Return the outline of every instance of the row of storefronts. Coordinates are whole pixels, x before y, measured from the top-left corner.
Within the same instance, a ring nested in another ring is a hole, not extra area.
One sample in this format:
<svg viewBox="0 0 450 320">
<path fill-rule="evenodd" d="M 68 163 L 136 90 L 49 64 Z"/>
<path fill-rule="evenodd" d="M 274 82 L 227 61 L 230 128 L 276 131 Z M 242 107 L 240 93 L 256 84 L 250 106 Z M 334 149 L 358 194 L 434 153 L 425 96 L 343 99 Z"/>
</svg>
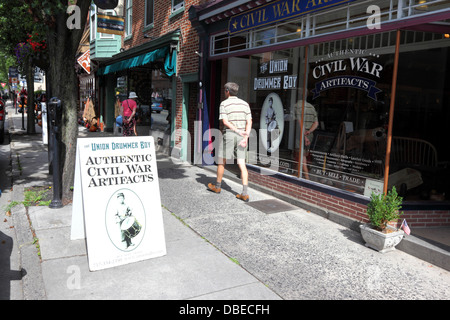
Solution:
<svg viewBox="0 0 450 320">
<path fill-rule="evenodd" d="M 412 227 L 450 226 L 450 152 L 446 146 L 450 136 L 446 125 L 450 120 L 450 1 L 396 0 L 368 1 L 316 0 L 215 1 L 184 3 L 193 32 L 176 29 L 151 41 L 116 55 L 104 63 L 99 63 L 96 72 L 98 83 L 97 99 L 107 128 L 112 128 L 114 121 L 114 100 L 119 90 L 125 98 L 127 92 L 134 91 L 143 99 L 141 105 L 151 105 L 156 93 L 171 103 L 165 108 L 170 129 L 170 152 L 183 160 L 204 166 L 214 164 L 219 105 L 223 98 L 223 85 L 230 81 L 239 83 L 239 96 L 250 104 L 253 118 L 253 129 L 249 144 L 248 163 L 250 183 L 287 199 L 294 199 L 314 211 L 331 212 L 359 221 L 367 221 L 366 208 L 371 192 L 383 192 L 394 185 L 404 198 L 404 216 Z M 194 33 L 197 40 L 192 46 L 186 38 Z"/>
<path fill-rule="evenodd" d="M 221 91 L 227 80 L 240 84 L 240 97 L 249 102 L 252 111 L 254 131 L 249 148 L 250 181 L 276 193 L 300 200 L 312 208 L 316 206 L 360 221 L 366 220 L 365 207 L 372 192 L 383 192 L 395 186 L 404 199 L 405 217 L 412 226 L 450 226 L 449 202 L 450 154 L 446 146 L 450 135 L 445 125 L 450 119 L 450 1 L 274 1 L 251 1 L 211 3 L 191 9 L 191 19 L 202 35 L 202 51 L 208 55 L 202 77 L 210 85 L 206 87 L 209 109 L 204 114 L 210 128 L 218 128 L 218 106 L 223 96 Z M 211 152 L 212 139 L 203 143 L 202 156 Z"/>
</svg>

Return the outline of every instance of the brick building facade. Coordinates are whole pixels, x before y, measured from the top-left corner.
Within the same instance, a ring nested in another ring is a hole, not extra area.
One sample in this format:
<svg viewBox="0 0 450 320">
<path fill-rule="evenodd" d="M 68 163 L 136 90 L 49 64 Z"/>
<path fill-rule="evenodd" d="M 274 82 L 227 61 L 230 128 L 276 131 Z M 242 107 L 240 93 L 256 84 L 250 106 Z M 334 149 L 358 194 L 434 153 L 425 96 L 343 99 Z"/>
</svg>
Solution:
<svg viewBox="0 0 450 320">
<path fill-rule="evenodd" d="M 165 107 L 169 113 L 171 130 L 175 137 L 171 143 L 170 148 L 176 150 L 180 157 L 190 160 L 182 149 L 187 149 L 185 145 L 181 145 L 182 141 L 190 141 L 186 130 L 192 130 L 196 116 L 196 109 L 198 97 L 198 84 L 199 56 L 195 53 L 198 49 L 198 35 L 188 18 L 188 8 L 201 2 L 197 0 L 189 0 L 181 1 L 182 6 L 176 9 L 172 7 L 171 1 L 159 0 L 134 0 L 124 1 L 122 10 L 125 21 L 125 28 L 120 52 L 114 55 L 110 59 L 99 61 L 99 104 L 108 131 L 114 126 L 114 116 L 112 112 L 115 100 L 111 98 L 120 90 L 122 101 L 130 91 L 137 91 L 139 98 L 153 94 L 151 99 L 138 101 L 142 105 L 151 105 L 155 93 L 164 98 Z M 171 59 L 175 55 L 176 61 L 173 72 L 169 74 L 163 69 L 167 59 Z M 167 52 L 157 52 L 158 58 L 149 58 L 148 62 L 135 64 L 133 60 L 146 59 L 151 52 L 155 53 L 159 50 L 167 50 Z M 125 79 L 126 88 L 116 88 L 116 81 L 119 77 Z M 150 78 L 150 73 L 156 71 L 160 76 Z M 153 130 L 153 135 L 158 136 L 163 134 Z M 159 116 L 152 113 L 153 121 Z M 158 88 L 158 84 L 164 83 L 163 87 Z"/>
</svg>

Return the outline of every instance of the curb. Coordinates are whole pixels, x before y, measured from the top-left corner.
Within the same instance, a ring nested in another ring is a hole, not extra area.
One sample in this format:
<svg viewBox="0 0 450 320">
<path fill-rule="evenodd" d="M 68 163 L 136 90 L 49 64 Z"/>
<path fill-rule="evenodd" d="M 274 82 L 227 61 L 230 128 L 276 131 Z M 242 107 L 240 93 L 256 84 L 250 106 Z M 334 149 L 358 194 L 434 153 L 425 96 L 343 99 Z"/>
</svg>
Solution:
<svg viewBox="0 0 450 320">
<path fill-rule="evenodd" d="M 11 215 L 15 228 L 18 244 L 22 274 L 23 296 L 24 300 L 45 300 L 46 296 L 42 274 L 41 263 L 36 246 L 35 239 L 30 226 L 30 222 L 26 208 L 21 204 L 11 209 Z M 23 188 L 18 187 L 14 187 L 14 195 L 21 190 L 23 195 Z"/>
</svg>

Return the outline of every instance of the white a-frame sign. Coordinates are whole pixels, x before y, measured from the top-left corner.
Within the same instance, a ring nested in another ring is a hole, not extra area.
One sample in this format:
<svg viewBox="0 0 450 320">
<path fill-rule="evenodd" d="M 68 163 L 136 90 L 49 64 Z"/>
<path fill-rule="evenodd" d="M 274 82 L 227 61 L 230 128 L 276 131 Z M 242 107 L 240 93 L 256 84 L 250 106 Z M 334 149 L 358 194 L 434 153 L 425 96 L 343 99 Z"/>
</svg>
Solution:
<svg viewBox="0 0 450 320">
<path fill-rule="evenodd" d="M 77 139 L 77 149 L 71 235 L 72 240 L 86 238 L 89 264 L 89 269 L 93 271 L 166 255 L 166 247 L 161 206 L 154 140 L 151 136 L 144 137 L 125 137 L 81 138 Z"/>
</svg>

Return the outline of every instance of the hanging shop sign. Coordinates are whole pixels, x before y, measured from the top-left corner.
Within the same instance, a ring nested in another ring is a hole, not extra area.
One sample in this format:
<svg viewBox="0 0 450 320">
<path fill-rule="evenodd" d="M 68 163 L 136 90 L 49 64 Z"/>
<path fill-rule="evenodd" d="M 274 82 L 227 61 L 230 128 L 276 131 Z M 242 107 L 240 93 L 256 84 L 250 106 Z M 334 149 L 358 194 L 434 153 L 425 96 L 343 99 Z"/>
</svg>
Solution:
<svg viewBox="0 0 450 320">
<path fill-rule="evenodd" d="M 100 8 L 101 9 L 113 9 L 117 7 L 118 5 L 118 0 L 94 0 L 94 4 Z"/>
<path fill-rule="evenodd" d="M 77 142 L 77 155 L 75 173 L 74 197 L 79 203 L 72 213 L 72 228 L 71 237 L 82 237 L 84 228 L 88 251 L 89 269 L 93 271 L 166 255 L 166 250 L 159 187 L 156 163 L 154 139 L 150 136 L 137 137 L 80 138 Z"/>
<path fill-rule="evenodd" d="M 335 6 L 345 4 L 355 0 L 279 0 L 262 6 L 258 6 L 254 9 L 232 17 L 229 21 L 229 33 L 232 34 L 241 32 L 288 19 L 290 19 L 315 12 Z"/>
<path fill-rule="evenodd" d="M 113 34 L 118 35 L 122 35 L 124 30 L 124 18 L 116 16 L 104 15 L 98 14 L 97 17 L 97 31 L 100 33 Z"/>
<path fill-rule="evenodd" d="M 82 54 L 77 60 L 78 64 L 89 74 L 90 74 L 90 50 L 88 50 Z"/>
</svg>

